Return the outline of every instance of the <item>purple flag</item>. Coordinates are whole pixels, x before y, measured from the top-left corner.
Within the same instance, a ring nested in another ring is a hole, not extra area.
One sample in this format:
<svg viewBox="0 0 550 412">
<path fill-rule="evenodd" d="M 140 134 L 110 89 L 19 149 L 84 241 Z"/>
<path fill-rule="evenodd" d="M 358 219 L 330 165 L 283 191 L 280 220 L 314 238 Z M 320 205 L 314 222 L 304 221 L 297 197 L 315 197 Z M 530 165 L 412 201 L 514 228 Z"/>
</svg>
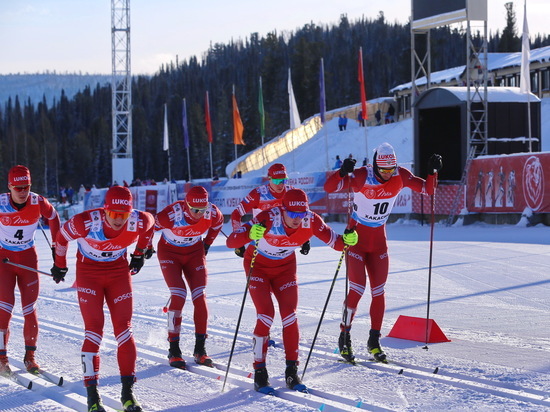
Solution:
<svg viewBox="0 0 550 412">
<path fill-rule="evenodd" d="M 326 105 L 325 92 L 324 69 L 324 63 L 322 57 L 321 59 L 319 76 L 320 98 L 320 113 L 321 123 L 324 124 L 325 122 Z"/>
<path fill-rule="evenodd" d="M 182 118 L 183 129 L 184 145 L 184 146 L 187 150 L 189 147 L 189 141 L 188 126 L 186 110 L 186 100 L 184 97 L 183 101 Z"/>
</svg>

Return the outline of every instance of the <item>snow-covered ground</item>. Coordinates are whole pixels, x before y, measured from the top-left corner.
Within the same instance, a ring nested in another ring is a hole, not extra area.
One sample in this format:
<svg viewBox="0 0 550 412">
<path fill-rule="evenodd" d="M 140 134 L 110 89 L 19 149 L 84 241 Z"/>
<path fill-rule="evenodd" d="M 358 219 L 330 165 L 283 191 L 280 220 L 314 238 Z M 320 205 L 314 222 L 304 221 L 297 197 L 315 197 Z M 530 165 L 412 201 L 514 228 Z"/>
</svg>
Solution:
<svg viewBox="0 0 550 412">
<path fill-rule="evenodd" d="M 281 346 L 281 322 L 277 317 L 271 333 L 277 345 L 268 352 L 268 370 L 280 396 L 274 397 L 255 393 L 250 375 L 252 369 L 251 336 L 256 314 L 248 296 L 226 387 L 221 391 L 245 284 L 242 260 L 225 247 L 225 237 L 220 233 L 208 255 L 209 281 L 207 292 L 210 315 L 208 351 L 219 367 L 214 369 L 195 365 L 192 360 L 194 337 L 191 301 L 185 305 L 182 346 L 189 371 L 174 370 L 167 365 L 166 316 L 162 310 L 169 296 L 155 255 L 133 279 L 135 312 L 133 326 L 138 348 L 136 395 L 146 411 L 299 411 L 314 410 L 439 411 L 443 410 L 520 411 L 550 410 L 550 279 L 550 228 L 540 225 L 533 227 L 476 225 L 448 227 L 436 224 L 434 234 L 430 306 L 430 318 L 436 321 L 451 342 L 430 344 L 423 350 L 424 343 L 386 337 L 400 315 L 425 318 L 427 309 L 430 227 L 416 222 L 399 221 L 388 226 L 391 265 L 386 291 L 387 307 L 381 343 L 395 364 L 381 365 L 366 361 L 362 367 L 339 363 L 336 348 L 345 281 L 345 266 L 339 274 L 303 381 L 312 389 L 312 394 L 299 394 L 284 389 L 284 352 Z M 83 329 L 73 283 L 76 245 L 71 242 L 68 281 L 57 286 L 49 277 L 41 276 L 41 294 L 38 306 L 40 325 L 38 360 L 46 370 L 64 376 L 65 382 L 62 388 L 37 380 L 32 391 L 4 379 L 0 379 L 0 410 L 19 411 L 85 411 L 85 390 L 82 383 L 80 357 Z M 309 256 L 297 255 L 300 290 L 299 321 L 301 328 L 301 373 L 333 278 L 340 255 L 314 238 Z M 115 340 L 108 320 L 103 341 L 100 388 L 105 405 L 119 409 L 120 384 L 116 362 Z M 352 332 L 353 345 L 359 359 L 368 360 L 366 345 L 369 327 L 368 307 L 371 297 L 363 296 Z M 9 354 L 13 366 L 21 367 L 23 354 L 21 309 L 18 300 L 12 321 Z M 38 232 L 39 269 L 49 271 L 51 255 L 44 237 Z M 339 223 L 331 223 L 340 233 L 345 228 Z M 231 228 L 227 224 L 222 231 L 229 233 Z"/>
</svg>

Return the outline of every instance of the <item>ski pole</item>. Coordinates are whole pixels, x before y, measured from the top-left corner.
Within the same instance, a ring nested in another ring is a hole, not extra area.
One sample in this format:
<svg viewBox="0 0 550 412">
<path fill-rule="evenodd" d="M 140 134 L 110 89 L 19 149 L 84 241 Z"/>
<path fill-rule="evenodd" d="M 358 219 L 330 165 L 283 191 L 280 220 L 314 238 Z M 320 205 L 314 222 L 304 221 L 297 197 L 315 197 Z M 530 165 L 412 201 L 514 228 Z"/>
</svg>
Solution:
<svg viewBox="0 0 550 412">
<path fill-rule="evenodd" d="M 302 380 L 303 380 L 310 358 L 323 320 L 325 312 L 329 302 L 339 271 L 347 251 L 349 245 L 346 245 L 343 250 L 338 263 L 332 282 L 324 307 L 322 311 L 318 325 L 315 333 L 313 339 L 303 371 L 302 376 Z"/>
<path fill-rule="evenodd" d="M 49 240 L 41 223 L 41 222 L 40 218 L 38 221 L 38 225 L 39 225 L 42 232 L 51 250 L 52 246 Z"/>
<path fill-rule="evenodd" d="M 163 312 L 166 313 L 168 312 L 168 308 L 171 301 L 171 296 L 170 296 L 166 304 L 163 308 Z"/>
<path fill-rule="evenodd" d="M 240 311 L 237 322 L 235 333 L 233 340 L 229 358 L 227 367 L 222 388 L 223 393 L 225 386 L 228 375 L 237 338 L 241 320 L 246 299 L 248 291 L 250 280 L 252 273 L 254 265 L 255 259 L 258 253 L 258 242 L 256 242 L 247 278 L 246 285 L 244 292 L 241 306 Z"/>
<path fill-rule="evenodd" d="M 432 266 L 433 244 L 434 231 L 435 215 L 435 193 L 431 197 L 431 218 L 430 243 L 429 260 L 428 283 L 427 309 L 426 322 L 426 337 L 425 341 L 426 345 L 422 348 L 428 351 L 428 340 L 429 328 L 428 328 L 430 308 L 431 283 Z"/>
<path fill-rule="evenodd" d="M 347 302 L 348 304 L 349 284 L 349 269 L 348 260 L 346 256 L 346 267 L 345 288 L 345 292 L 344 290 L 345 295 L 344 302 L 343 319 L 345 339 L 346 343 L 348 340 L 349 331 L 347 330 L 348 324 L 347 326 L 348 316 L 348 309 Z M 349 186 L 348 187 L 348 201 L 347 218 L 347 222 L 348 228 L 350 224 L 351 210 L 351 182 L 348 182 Z M 349 327 L 351 328 L 351 318 Z M 343 232 L 346 233 L 347 231 Z"/>
<path fill-rule="evenodd" d="M 52 277 L 52 274 L 47 272 L 42 271 L 31 267 L 15 263 L 9 261 L 9 258 L 4 258 L 3 261 L 3 263 L 18 267 L 26 270 L 35 272 L 37 273 L 46 275 Z"/>
</svg>

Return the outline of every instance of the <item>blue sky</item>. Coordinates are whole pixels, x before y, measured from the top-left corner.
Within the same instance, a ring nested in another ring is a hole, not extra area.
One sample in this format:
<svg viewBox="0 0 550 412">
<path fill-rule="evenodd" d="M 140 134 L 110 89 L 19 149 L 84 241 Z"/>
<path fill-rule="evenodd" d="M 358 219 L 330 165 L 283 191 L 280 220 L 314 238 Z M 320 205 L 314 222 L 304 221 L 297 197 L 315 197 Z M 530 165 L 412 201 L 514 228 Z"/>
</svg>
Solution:
<svg viewBox="0 0 550 412">
<path fill-rule="evenodd" d="M 201 1 L 161 0 L 131 0 L 131 30 L 132 74 L 154 73 L 164 63 L 186 59 L 193 55 L 200 57 L 210 44 L 223 43 L 248 37 L 250 33 L 257 32 L 262 36 L 276 29 L 278 33 L 296 29 L 310 22 L 321 24 L 337 23 L 341 14 L 346 14 L 351 21 L 363 16 L 374 19 L 383 11 L 387 21 L 405 23 L 410 15 L 410 0 L 394 0 L 390 2 L 379 2 L 371 0 L 353 0 L 324 2 L 317 0 L 278 0 L 274 2 L 251 0 L 240 0 L 233 2 L 214 0 Z M 111 2 L 107 0 L 4 0 L 0 13 L 0 34 L 2 41 L 2 57 L 0 61 L 0 74 L 42 72 L 46 71 L 94 73 L 109 74 L 111 70 Z M 547 0 L 528 0 L 527 4 L 530 33 L 548 33 L 547 23 L 550 18 L 550 8 Z M 489 17 L 488 22 L 490 31 L 503 30 L 505 23 L 505 3 L 510 0 L 488 0 Z M 521 33 L 523 18 L 523 0 L 514 0 L 517 17 L 518 32 Z"/>
</svg>

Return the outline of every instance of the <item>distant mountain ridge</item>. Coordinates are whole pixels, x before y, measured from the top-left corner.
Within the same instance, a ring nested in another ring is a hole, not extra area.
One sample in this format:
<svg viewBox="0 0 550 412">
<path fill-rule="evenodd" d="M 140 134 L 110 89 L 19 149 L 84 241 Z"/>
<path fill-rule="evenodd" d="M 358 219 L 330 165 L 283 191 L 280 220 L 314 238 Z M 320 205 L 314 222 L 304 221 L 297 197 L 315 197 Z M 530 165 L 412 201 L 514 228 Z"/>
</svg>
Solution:
<svg viewBox="0 0 550 412">
<path fill-rule="evenodd" d="M 83 90 L 87 86 L 93 89 L 99 84 L 103 86 L 111 82 L 111 75 L 93 74 L 77 74 L 37 73 L 35 74 L 16 74 L 0 75 L 0 107 L 2 108 L 7 104 L 9 97 L 14 102 L 16 96 L 19 96 L 20 103 L 24 104 L 29 98 L 33 104 L 40 103 L 45 95 L 48 106 L 52 105 L 54 101 L 58 101 L 63 89 L 67 98 L 72 99 L 78 92 Z"/>
</svg>

